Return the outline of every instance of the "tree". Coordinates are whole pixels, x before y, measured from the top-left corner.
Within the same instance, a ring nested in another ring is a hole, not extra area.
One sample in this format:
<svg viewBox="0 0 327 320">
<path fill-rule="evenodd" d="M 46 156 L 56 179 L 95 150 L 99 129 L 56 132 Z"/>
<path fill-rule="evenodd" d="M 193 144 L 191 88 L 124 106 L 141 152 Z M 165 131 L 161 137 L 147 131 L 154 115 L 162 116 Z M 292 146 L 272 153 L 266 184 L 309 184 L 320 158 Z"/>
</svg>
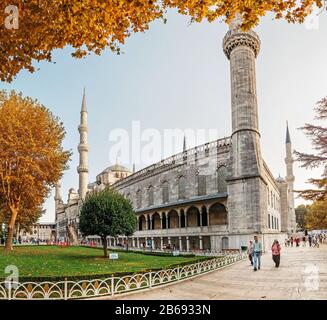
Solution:
<svg viewBox="0 0 327 320">
<path fill-rule="evenodd" d="M 327 203 L 326 199 L 321 201 L 315 201 L 309 208 L 309 212 L 305 219 L 306 226 L 309 230 L 322 229 L 327 229 Z"/>
<path fill-rule="evenodd" d="M 49 191 L 61 177 L 70 155 L 70 151 L 64 151 L 62 147 L 65 131 L 62 123 L 45 107 L 33 99 L 18 94 L 13 91 L 9 94 L 5 91 L 0 91 L 0 198 L 2 202 L 2 210 L 6 216 L 7 232 L 8 236 L 6 241 L 5 252 L 12 250 L 12 240 L 16 221 L 22 221 L 28 217 L 32 219 L 48 195 Z"/>
<path fill-rule="evenodd" d="M 80 230 L 84 236 L 95 235 L 99 236 L 101 238 L 103 245 L 104 257 L 108 257 L 107 248 L 107 236 L 116 237 L 122 235 L 129 236 L 135 231 L 136 227 L 137 219 L 131 202 L 116 191 L 109 187 L 108 187 L 100 191 L 95 191 L 87 195 L 81 209 L 79 226 Z"/>
<path fill-rule="evenodd" d="M 296 221 L 298 226 L 300 230 L 304 230 L 306 228 L 305 223 L 306 216 L 308 215 L 309 210 L 310 206 L 308 205 L 302 205 L 304 204 L 297 206 L 297 208 L 295 208 Z"/>
<path fill-rule="evenodd" d="M 301 167 L 308 169 L 323 167 L 323 172 L 321 178 L 312 178 L 307 181 L 316 186 L 316 189 L 310 189 L 299 191 L 299 195 L 305 199 L 314 201 L 319 200 L 327 199 L 327 127 L 321 126 L 322 125 L 305 124 L 304 127 L 300 128 L 311 140 L 314 149 L 316 153 L 311 154 L 295 151 L 296 160 L 302 163 Z M 323 121 L 327 119 L 327 96 L 317 103 L 314 109 L 317 114 L 315 118 L 317 120 Z"/>
<path fill-rule="evenodd" d="M 326 0 L 246 0 L 205 0 L 199 1 L 189 0 L 52 0 L 3 0 L 0 5 L 0 21 L 15 21 L 13 17 L 4 10 L 7 5 L 17 5 L 19 14 L 18 19 L 19 24 L 17 29 L 10 23 L 0 23 L 0 80 L 11 82 L 20 70 L 25 69 L 31 72 L 35 71 L 34 62 L 43 60 L 52 61 L 52 54 L 53 50 L 70 46 L 74 49 L 73 56 L 79 58 L 83 57 L 89 53 L 101 54 L 105 48 L 110 48 L 113 52 L 120 53 L 120 48 L 132 33 L 143 32 L 148 29 L 151 22 L 157 19 L 164 19 L 167 9 L 177 9 L 179 13 L 190 16 L 192 21 L 201 22 L 204 18 L 211 22 L 220 18 L 229 23 L 238 12 L 244 17 L 242 28 L 246 30 L 258 24 L 261 17 L 271 11 L 277 19 L 283 18 L 289 22 L 303 22 L 306 16 L 311 13 L 312 9 L 315 5 L 321 8 Z"/>
</svg>

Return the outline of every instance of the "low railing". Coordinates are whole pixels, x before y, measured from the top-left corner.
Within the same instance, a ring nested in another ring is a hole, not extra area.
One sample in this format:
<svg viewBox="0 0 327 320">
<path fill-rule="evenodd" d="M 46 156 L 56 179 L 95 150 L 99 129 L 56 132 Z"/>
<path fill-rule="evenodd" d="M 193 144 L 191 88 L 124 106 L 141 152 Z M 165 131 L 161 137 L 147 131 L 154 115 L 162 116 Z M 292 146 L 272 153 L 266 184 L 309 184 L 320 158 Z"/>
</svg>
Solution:
<svg viewBox="0 0 327 320">
<path fill-rule="evenodd" d="M 22 283 L 16 282 L 0 282 L 0 300 L 63 300 L 87 298 L 92 298 L 104 296 L 113 296 L 135 291 L 147 289 L 179 281 L 185 279 L 194 277 L 208 272 L 213 271 L 241 260 L 246 257 L 246 253 L 241 253 L 234 255 L 220 257 L 192 264 L 159 271 L 152 271 L 143 273 L 127 275 L 122 277 L 112 277 L 104 279 L 73 281 L 68 280 L 55 282 L 45 281 L 40 283 L 34 282 L 26 282 Z"/>
</svg>

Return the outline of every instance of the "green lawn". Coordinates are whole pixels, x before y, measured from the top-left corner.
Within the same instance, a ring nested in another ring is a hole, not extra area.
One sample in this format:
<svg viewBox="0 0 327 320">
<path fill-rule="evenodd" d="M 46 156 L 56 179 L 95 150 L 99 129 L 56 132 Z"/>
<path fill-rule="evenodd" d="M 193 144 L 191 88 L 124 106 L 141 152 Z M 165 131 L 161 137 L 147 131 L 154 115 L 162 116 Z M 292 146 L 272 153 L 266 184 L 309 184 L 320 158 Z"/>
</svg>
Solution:
<svg viewBox="0 0 327 320">
<path fill-rule="evenodd" d="M 119 252 L 119 260 L 111 261 L 102 257 L 103 253 L 101 249 L 82 247 L 70 247 L 62 248 L 55 246 L 24 246 L 20 247 L 15 247 L 13 252 L 8 255 L 3 255 L 0 247 L 0 278 L 4 278 L 9 275 L 4 273 L 5 267 L 9 265 L 14 265 L 18 267 L 20 278 L 26 279 L 30 277 L 35 277 L 39 278 L 46 277 L 75 277 L 82 278 L 84 276 L 105 275 L 109 275 L 112 273 L 131 273 L 150 269 L 167 268 L 172 265 L 199 260 L 199 257 L 174 257 L 172 256 L 164 257 L 137 253 Z"/>
</svg>

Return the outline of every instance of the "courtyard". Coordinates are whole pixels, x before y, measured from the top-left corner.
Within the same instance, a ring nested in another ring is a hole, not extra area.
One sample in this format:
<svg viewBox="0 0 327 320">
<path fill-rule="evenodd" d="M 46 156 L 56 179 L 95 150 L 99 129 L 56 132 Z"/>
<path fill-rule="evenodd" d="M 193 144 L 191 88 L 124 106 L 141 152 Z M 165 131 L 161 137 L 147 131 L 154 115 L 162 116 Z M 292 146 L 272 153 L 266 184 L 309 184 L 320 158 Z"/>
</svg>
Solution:
<svg viewBox="0 0 327 320">
<path fill-rule="evenodd" d="M 254 272 L 248 260 L 244 260 L 229 267 L 200 276 L 196 278 L 162 288 L 159 288 L 115 298 L 116 299 L 132 300 L 136 299 L 145 300 L 189 300 L 193 299 L 216 300 L 270 300 L 327 299 L 327 244 L 316 248 L 302 247 L 282 248 L 281 264 L 280 268 L 275 268 L 270 253 L 264 254 L 262 258 L 262 266 L 260 271 Z"/>
</svg>

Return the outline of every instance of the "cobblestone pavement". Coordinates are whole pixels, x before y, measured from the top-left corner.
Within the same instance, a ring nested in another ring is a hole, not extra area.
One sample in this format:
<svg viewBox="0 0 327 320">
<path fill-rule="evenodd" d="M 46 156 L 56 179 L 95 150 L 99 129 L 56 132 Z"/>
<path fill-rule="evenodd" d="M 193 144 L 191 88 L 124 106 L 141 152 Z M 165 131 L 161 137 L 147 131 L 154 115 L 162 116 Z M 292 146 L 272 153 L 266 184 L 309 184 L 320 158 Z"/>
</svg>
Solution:
<svg viewBox="0 0 327 320">
<path fill-rule="evenodd" d="M 233 299 L 257 299 L 262 300 L 285 299 L 327 299 L 327 245 L 320 245 L 320 248 L 302 248 L 304 247 L 282 248 L 281 263 L 280 268 L 275 268 L 271 255 L 267 253 L 263 255 L 261 270 L 254 272 L 248 260 L 240 262 L 226 268 L 209 273 L 186 281 L 161 288 L 152 289 L 147 291 L 113 298 L 121 300 L 129 300 L 138 299 L 151 300 L 170 299 L 168 300 L 181 299 L 185 300 L 192 299 L 223 299 L 228 300 Z"/>
</svg>

